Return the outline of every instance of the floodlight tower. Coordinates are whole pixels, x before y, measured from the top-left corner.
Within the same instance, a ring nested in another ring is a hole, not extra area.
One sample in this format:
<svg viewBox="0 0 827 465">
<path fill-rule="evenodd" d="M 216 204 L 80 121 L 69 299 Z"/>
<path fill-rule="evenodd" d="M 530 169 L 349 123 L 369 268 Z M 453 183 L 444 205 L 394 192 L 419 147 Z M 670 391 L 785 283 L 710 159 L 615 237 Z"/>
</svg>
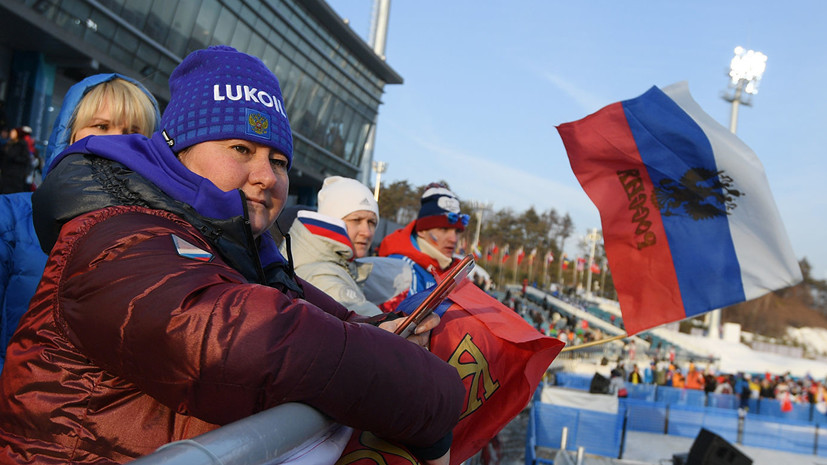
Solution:
<svg viewBox="0 0 827 465">
<path fill-rule="evenodd" d="M 372 167 L 376 174 L 376 181 L 374 193 L 375 200 L 378 202 L 381 182 L 381 174 L 387 170 L 388 163 L 381 161 L 372 161 Z"/>
<path fill-rule="evenodd" d="M 738 111 L 740 103 L 751 107 L 752 96 L 757 94 L 761 78 L 766 68 L 767 56 L 762 53 L 751 50 L 747 50 L 739 46 L 734 49 L 734 56 L 731 61 L 729 73 L 730 81 L 728 86 L 731 91 L 723 94 L 724 100 L 732 103 L 730 123 L 730 131 L 734 134 L 737 128 Z"/>
<path fill-rule="evenodd" d="M 596 246 L 598 241 L 602 239 L 602 235 L 598 231 L 595 227 L 585 238 L 590 242 L 590 255 L 589 257 L 588 268 L 586 290 L 586 294 L 588 297 L 591 293 L 592 281 L 592 267 L 594 264 L 594 258 Z"/>
<path fill-rule="evenodd" d="M 481 226 L 483 218 L 485 212 L 491 211 L 493 204 L 489 202 L 471 201 L 470 205 L 477 217 L 477 222 L 475 234 L 471 250 L 475 250 L 479 243 L 479 239 L 481 230 Z"/>
<path fill-rule="evenodd" d="M 390 9 L 390 0 L 374 0 L 369 38 L 368 44 L 370 45 L 376 55 L 384 61 L 387 38 Z M 369 177 L 369 171 L 368 166 L 373 166 L 375 171 L 375 162 L 373 161 L 378 115 L 377 115 L 370 126 L 367 139 L 364 146 L 362 162 L 361 161 L 359 180 L 366 184 Z M 378 186 L 374 196 L 378 199 Z"/>
</svg>

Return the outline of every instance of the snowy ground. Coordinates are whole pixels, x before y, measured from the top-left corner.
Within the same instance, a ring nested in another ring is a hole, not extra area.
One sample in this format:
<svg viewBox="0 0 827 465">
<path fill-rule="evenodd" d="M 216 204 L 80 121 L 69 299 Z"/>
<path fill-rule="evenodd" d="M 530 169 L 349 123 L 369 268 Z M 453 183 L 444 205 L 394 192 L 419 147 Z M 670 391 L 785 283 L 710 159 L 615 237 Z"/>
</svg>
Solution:
<svg viewBox="0 0 827 465">
<path fill-rule="evenodd" d="M 758 373 L 769 372 L 775 374 L 782 374 L 788 371 L 794 376 L 804 376 L 809 374 L 816 379 L 823 380 L 827 375 L 827 365 L 822 361 L 791 357 L 764 352 L 755 351 L 746 345 L 739 342 L 712 339 L 702 336 L 694 336 L 670 330 L 670 339 L 675 341 L 682 346 L 699 353 L 711 354 L 720 360 L 717 367 L 719 372 L 730 373 L 745 372 Z M 802 332 L 802 337 L 807 337 L 810 344 L 816 345 L 827 344 L 827 332 L 821 331 Z"/>
<path fill-rule="evenodd" d="M 792 339 L 811 348 L 815 351 L 821 353 L 827 353 L 827 329 L 823 328 L 788 328 L 787 333 Z"/>
</svg>

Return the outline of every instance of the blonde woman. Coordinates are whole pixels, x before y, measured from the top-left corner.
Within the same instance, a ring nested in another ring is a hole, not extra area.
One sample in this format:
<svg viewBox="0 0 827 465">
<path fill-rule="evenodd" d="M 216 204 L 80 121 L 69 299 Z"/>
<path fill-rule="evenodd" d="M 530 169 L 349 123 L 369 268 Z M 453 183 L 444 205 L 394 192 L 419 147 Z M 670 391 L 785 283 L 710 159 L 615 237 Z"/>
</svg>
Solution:
<svg viewBox="0 0 827 465">
<path fill-rule="evenodd" d="M 70 88 L 55 122 L 46 152 L 43 176 L 47 175 L 52 160 L 72 143 L 89 136 L 136 133 L 148 136 L 157 129 L 160 118 L 157 104 L 153 96 L 138 82 L 119 74 L 99 74 L 84 79 Z M 0 371 L 4 365 L 7 345 L 22 315 L 27 309 L 44 269 L 47 256 L 42 250 L 32 224 L 31 191 L 0 196 Z"/>
</svg>

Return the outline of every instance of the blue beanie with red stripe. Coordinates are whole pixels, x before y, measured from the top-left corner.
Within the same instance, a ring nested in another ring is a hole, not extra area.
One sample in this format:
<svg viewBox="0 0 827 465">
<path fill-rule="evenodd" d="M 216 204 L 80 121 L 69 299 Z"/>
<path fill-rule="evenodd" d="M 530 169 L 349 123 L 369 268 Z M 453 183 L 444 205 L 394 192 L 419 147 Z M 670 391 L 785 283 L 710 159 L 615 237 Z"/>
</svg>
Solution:
<svg viewBox="0 0 827 465">
<path fill-rule="evenodd" d="M 415 231 L 421 231 L 436 228 L 452 228 L 463 232 L 466 226 L 460 221 L 456 220 L 452 221 L 449 217 L 454 216 L 459 217 L 460 213 L 460 202 L 456 195 L 444 185 L 439 183 L 431 183 L 426 188 L 420 200 L 421 205 L 415 225 Z"/>
</svg>

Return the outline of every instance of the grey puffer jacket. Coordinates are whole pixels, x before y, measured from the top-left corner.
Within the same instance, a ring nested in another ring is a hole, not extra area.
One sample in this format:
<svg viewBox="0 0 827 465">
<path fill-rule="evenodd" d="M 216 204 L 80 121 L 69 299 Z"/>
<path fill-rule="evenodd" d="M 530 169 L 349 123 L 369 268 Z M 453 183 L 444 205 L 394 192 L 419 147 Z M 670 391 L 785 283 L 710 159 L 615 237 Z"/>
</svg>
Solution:
<svg viewBox="0 0 827 465">
<path fill-rule="evenodd" d="M 289 231 L 291 242 L 294 268 L 297 275 L 324 292 L 350 310 L 365 316 L 373 316 L 383 313 L 379 307 L 367 300 L 359 284 L 366 280 L 370 271 L 367 266 L 360 266 L 351 260 L 353 256 L 353 249 L 341 242 L 321 235 L 314 234 L 297 218 L 293 223 Z M 286 246 L 282 244 L 282 254 Z"/>
</svg>

